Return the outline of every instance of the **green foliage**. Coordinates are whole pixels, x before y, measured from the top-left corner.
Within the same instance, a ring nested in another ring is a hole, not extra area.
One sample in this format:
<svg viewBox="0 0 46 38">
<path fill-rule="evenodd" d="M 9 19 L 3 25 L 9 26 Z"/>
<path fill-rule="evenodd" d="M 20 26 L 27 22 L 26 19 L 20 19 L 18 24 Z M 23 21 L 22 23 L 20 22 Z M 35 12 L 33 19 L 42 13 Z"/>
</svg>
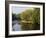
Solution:
<svg viewBox="0 0 46 38">
<path fill-rule="evenodd" d="M 20 16 L 22 20 L 29 21 L 33 20 L 32 19 L 32 11 L 33 10 L 29 9 L 27 10 L 22 13 L 21 14 Z"/>
<path fill-rule="evenodd" d="M 32 15 L 32 19 L 33 23 L 37 23 L 40 24 L 40 9 L 39 8 L 35 8 L 35 9 Z"/>
<path fill-rule="evenodd" d="M 21 20 L 30 21 L 33 23 L 37 23 L 40 24 L 40 9 L 38 8 L 34 8 L 34 10 L 28 9 L 20 14 Z"/>
<path fill-rule="evenodd" d="M 19 22 L 21 19 L 20 14 L 17 15 Z"/>
<path fill-rule="evenodd" d="M 40 29 L 40 9 L 38 8 L 34 8 L 34 10 L 28 9 L 20 14 L 21 20 L 28 22 L 23 24 L 22 22 L 22 29 L 25 30 L 33 30 L 38 29 L 36 30 Z M 29 20 L 31 23 L 28 23 Z"/>
</svg>

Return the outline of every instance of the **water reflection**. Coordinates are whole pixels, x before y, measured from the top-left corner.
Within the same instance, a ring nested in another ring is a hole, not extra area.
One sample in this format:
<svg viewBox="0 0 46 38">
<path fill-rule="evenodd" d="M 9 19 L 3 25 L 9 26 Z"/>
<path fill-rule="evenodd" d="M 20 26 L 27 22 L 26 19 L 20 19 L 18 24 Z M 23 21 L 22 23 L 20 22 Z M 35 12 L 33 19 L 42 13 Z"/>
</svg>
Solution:
<svg viewBox="0 0 46 38">
<path fill-rule="evenodd" d="M 13 31 L 19 31 L 30 30 L 40 30 L 40 24 L 35 24 L 27 23 L 23 23 L 19 21 L 16 20 L 12 22 L 12 27 L 13 25 L 12 29 L 13 27 Z"/>
</svg>

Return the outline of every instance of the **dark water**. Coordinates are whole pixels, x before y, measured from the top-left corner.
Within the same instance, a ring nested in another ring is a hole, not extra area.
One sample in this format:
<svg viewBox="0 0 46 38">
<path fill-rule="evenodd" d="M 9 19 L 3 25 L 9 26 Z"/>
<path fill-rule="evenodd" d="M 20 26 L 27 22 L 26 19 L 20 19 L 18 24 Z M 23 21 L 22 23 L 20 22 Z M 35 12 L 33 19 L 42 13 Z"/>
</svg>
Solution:
<svg viewBox="0 0 46 38">
<path fill-rule="evenodd" d="M 40 30 L 40 25 L 39 24 L 35 24 L 27 23 L 20 23 L 20 22 L 16 20 L 17 21 L 13 21 L 12 24 L 13 28 L 12 26 L 13 29 L 11 30 L 16 31 L 21 31 L 24 30 L 22 31 L 27 30 Z"/>
</svg>

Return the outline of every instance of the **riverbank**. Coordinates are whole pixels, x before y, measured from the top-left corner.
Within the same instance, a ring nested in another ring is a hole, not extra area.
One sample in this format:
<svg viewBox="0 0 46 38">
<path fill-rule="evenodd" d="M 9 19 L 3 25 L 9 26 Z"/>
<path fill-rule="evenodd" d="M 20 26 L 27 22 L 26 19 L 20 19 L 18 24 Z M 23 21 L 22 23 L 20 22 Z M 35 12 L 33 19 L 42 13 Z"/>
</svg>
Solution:
<svg viewBox="0 0 46 38">
<path fill-rule="evenodd" d="M 22 20 L 19 22 L 26 23 L 34 23 L 32 21 L 28 21 Z"/>
</svg>

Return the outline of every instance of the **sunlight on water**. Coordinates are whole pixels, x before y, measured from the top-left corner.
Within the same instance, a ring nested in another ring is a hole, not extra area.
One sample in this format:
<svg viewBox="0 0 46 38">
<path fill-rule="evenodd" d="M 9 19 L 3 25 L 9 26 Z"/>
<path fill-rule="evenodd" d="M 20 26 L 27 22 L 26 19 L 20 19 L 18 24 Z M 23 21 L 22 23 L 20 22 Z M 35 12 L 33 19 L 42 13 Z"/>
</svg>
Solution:
<svg viewBox="0 0 46 38">
<path fill-rule="evenodd" d="M 19 21 L 15 21 L 15 24 L 13 26 L 13 31 L 21 31 L 21 25 L 17 22 Z"/>
</svg>

